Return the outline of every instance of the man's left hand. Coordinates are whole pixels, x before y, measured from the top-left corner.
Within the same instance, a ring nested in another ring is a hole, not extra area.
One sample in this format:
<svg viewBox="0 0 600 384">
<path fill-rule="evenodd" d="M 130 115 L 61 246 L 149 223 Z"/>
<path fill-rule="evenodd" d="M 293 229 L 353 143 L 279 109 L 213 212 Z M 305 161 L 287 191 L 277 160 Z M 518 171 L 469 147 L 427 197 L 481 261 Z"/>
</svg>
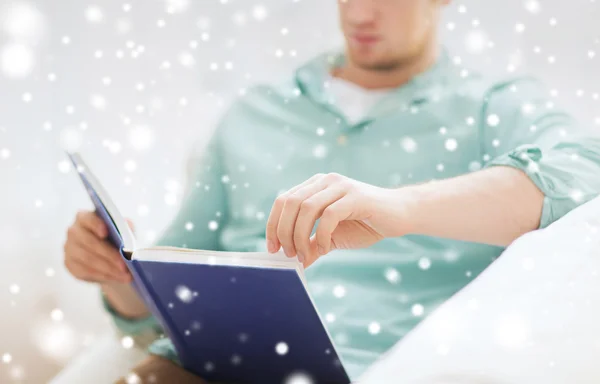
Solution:
<svg viewBox="0 0 600 384">
<path fill-rule="evenodd" d="M 288 257 L 297 257 L 306 267 L 317 259 L 335 249 L 354 249 L 367 247 L 387 237 L 401 236 L 410 232 L 405 200 L 399 189 L 387 189 L 356 181 L 338 174 L 318 174 L 301 184 L 294 187 L 277 198 L 272 208 L 267 224 L 266 235 L 269 252 L 275 253 L 282 247 Z M 319 221 L 315 234 L 310 236 L 317 220 Z"/>
</svg>

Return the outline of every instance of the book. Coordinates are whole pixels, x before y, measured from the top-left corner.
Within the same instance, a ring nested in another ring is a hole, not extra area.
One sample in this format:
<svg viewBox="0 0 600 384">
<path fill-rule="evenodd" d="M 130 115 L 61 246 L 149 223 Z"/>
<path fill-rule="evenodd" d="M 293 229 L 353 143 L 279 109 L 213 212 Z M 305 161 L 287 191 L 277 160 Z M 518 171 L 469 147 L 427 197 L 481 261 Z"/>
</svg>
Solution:
<svg viewBox="0 0 600 384">
<path fill-rule="evenodd" d="M 134 235 L 123 217 L 79 153 L 67 153 L 95 207 L 95 212 L 104 222 L 109 230 L 108 240 L 118 249 L 133 277 L 135 287 L 151 312 L 162 326 L 166 335 L 172 340 L 183 367 L 209 382 L 227 383 L 274 384 L 315 383 L 346 384 L 350 381 L 329 334 L 308 292 L 302 264 L 295 258 L 288 258 L 281 252 L 270 254 L 266 252 L 226 252 L 190 249 L 166 246 L 137 247 Z"/>
</svg>

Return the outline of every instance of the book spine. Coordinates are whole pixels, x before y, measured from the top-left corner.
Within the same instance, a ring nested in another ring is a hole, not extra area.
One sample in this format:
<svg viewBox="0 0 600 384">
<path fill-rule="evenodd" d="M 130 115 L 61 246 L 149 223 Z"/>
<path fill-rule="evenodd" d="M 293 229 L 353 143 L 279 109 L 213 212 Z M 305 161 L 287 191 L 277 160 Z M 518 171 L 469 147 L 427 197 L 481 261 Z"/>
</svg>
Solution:
<svg viewBox="0 0 600 384">
<path fill-rule="evenodd" d="M 136 260 L 126 261 L 132 273 L 136 286 L 149 310 L 154 315 L 161 325 L 165 333 L 173 343 L 177 352 L 180 362 L 189 361 L 187 350 L 183 341 L 183 337 L 177 330 L 177 328 L 169 316 L 168 311 L 161 303 L 160 299 L 153 289 L 146 277 L 140 262 Z"/>
</svg>

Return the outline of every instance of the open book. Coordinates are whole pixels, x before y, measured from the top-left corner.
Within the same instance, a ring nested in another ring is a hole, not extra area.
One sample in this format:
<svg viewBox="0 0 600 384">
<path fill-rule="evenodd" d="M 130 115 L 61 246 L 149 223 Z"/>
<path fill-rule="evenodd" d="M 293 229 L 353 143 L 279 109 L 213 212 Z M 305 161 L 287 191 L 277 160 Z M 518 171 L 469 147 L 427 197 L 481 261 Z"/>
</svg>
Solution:
<svg viewBox="0 0 600 384">
<path fill-rule="evenodd" d="M 82 181 L 99 215 L 109 229 L 109 241 L 119 250 L 132 274 L 136 287 L 149 309 L 162 325 L 167 336 L 173 341 L 180 361 L 185 368 L 210 382 L 230 383 L 293 384 L 295 379 L 304 378 L 314 383 L 346 384 L 350 382 L 329 335 L 307 291 L 302 264 L 295 258 L 288 258 L 283 254 L 222 252 L 162 246 L 137 248 L 134 236 L 127 223 L 78 153 L 68 153 L 70 158 Z"/>
</svg>

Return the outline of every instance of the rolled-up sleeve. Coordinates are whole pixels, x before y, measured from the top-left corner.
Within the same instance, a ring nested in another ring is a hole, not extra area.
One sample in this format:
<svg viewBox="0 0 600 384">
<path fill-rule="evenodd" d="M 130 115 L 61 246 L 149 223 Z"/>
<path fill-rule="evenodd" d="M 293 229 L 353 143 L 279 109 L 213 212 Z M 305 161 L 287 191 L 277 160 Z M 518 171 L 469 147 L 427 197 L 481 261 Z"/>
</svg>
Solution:
<svg viewBox="0 0 600 384">
<path fill-rule="evenodd" d="M 222 221 L 227 217 L 225 200 L 226 194 L 221 179 L 224 172 L 222 164 L 219 133 L 218 130 L 206 146 L 197 146 L 188 158 L 186 171 L 187 177 L 183 200 L 177 214 L 155 242 L 155 246 L 171 246 L 210 250 L 220 250 L 219 238 Z M 102 294 L 103 306 L 112 317 L 116 326 L 121 332 L 131 335 L 141 334 L 151 330 L 161 330 L 160 326 L 153 316 L 140 319 L 127 319 L 121 316 L 111 307 Z M 208 224 L 212 221 L 217 222 L 216 226 Z"/>
<path fill-rule="evenodd" d="M 491 88 L 486 97 L 480 118 L 480 130 L 481 144 L 486 167 L 497 166 L 507 166 L 519 169 L 528 175 L 545 196 L 540 224 L 540 228 L 544 228 L 578 206 L 598 196 L 600 189 L 600 138 L 589 130 L 584 129 L 572 116 L 557 107 L 541 84 L 533 78 L 520 78 L 511 81 L 500 83 Z"/>
</svg>

